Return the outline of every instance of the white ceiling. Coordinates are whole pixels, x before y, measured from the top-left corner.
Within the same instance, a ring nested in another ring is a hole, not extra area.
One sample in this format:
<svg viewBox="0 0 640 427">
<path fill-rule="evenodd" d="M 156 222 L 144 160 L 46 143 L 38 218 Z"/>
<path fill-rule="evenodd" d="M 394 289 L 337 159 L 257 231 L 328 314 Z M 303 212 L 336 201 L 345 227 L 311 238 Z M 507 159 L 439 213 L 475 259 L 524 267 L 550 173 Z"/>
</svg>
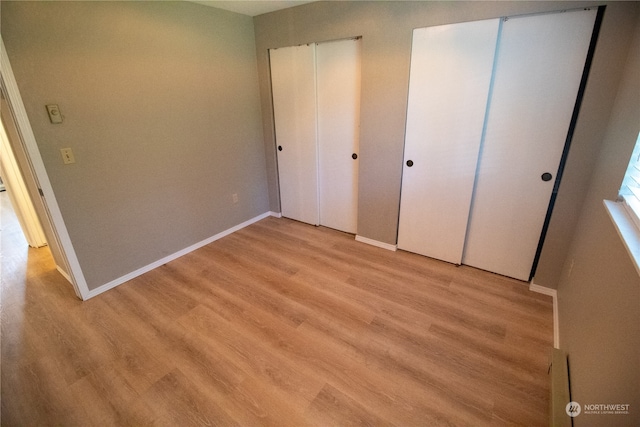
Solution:
<svg viewBox="0 0 640 427">
<path fill-rule="evenodd" d="M 269 0 L 252 0 L 254 1 L 236 0 L 221 1 L 213 0 L 188 0 L 193 2 L 242 14 L 251 16 L 255 16 L 303 4 L 312 2 L 314 0 L 281 0 L 277 1 Z"/>
</svg>

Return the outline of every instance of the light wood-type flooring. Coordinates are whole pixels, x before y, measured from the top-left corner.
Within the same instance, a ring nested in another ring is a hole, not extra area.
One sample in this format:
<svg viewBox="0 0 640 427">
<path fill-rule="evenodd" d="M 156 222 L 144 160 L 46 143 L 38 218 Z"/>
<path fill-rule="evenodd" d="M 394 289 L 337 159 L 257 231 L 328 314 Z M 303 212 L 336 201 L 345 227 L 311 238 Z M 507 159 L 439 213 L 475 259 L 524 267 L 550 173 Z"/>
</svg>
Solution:
<svg viewBox="0 0 640 427">
<path fill-rule="evenodd" d="M 69 284 L 57 273 L 47 249 L 29 249 L 2 213 L 2 299 L 1 422 L 3 426 L 147 426 L 259 426 L 386 426 L 456 426 L 547 425 L 548 388 L 547 363 L 552 341 L 552 303 L 549 297 L 532 293 L 524 283 L 466 267 L 458 267 L 401 251 L 393 252 L 356 242 L 354 236 L 285 219 L 268 218 L 83 303 L 76 298 Z"/>
</svg>

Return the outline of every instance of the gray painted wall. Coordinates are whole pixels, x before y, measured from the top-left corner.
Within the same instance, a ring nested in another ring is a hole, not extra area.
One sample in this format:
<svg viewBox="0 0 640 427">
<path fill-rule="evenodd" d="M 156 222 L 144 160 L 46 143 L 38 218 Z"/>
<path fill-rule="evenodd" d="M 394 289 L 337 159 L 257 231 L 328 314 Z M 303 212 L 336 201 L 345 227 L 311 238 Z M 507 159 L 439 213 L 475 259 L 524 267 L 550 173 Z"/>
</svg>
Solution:
<svg viewBox="0 0 640 427">
<path fill-rule="evenodd" d="M 277 172 L 267 50 L 271 48 L 357 36 L 362 36 L 362 81 L 358 235 L 391 244 L 396 244 L 400 196 L 412 32 L 414 28 L 506 16 L 603 4 L 592 2 L 318 2 L 254 17 L 269 189 L 270 210 L 279 211 Z M 624 21 L 633 7 L 631 3 L 613 2 L 608 8 L 601 34 L 600 43 L 583 103 L 581 114 L 535 280 L 537 284 L 553 288 L 557 285 L 586 191 L 586 187 L 613 102 L 626 50 L 618 44 L 625 36 L 625 27 L 619 25 L 619 20 Z"/>
<path fill-rule="evenodd" d="M 50 180 L 89 288 L 93 289 L 269 210 L 252 17 L 185 2 L 1 2 L 1 31 L 21 94 Z M 51 125 L 44 105 L 57 102 L 66 120 L 62 125 Z M 72 147 L 77 163 L 63 166 L 60 148 Z M 232 203 L 233 192 L 240 196 L 237 205 Z"/>
<path fill-rule="evenodd" d="M 597 161 L 558 291 L 561 347 L 568 353 L 571 378 L 572 398 L 580 404 L 630 404 L 630 416 L 612 415 L 579 415 L 574 421 L 576 426 L 640 426 L 640 278 L 609 217 L 602 204 L 603 199 L 615 200 L 640 128 L 640 14 L 637 10 L 619 23 L 626 26 L 630 20 L 635 23 L 635 33 L 620 86 L 614 91 L 616 95 L 614 107 L 603 136 L 602 148 Z"/>
</svg>

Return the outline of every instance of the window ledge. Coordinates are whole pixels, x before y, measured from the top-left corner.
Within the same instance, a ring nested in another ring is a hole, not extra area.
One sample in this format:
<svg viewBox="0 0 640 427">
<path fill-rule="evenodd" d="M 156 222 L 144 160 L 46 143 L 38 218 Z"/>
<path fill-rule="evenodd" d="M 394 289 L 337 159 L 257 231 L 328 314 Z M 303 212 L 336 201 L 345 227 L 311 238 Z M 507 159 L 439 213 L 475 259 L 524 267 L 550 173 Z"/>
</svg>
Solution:
<svg viewBox="0 0 640 427">
<path fill-rule="evenodd" d="M 605 207 L 632 260 L 639 275 L 640 273 L 640 231 L 631 217 L 624 204 L 624 202 L 616 202 L 608 200 L 603 200 Z"/>
</svg>

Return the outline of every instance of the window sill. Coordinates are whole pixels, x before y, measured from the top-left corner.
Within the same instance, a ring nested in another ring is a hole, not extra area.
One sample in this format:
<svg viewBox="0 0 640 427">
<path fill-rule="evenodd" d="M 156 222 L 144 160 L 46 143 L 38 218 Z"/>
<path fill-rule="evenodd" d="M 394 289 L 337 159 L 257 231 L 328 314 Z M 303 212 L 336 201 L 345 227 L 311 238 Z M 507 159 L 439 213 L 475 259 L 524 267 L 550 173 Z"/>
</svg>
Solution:
<svg viewBox="0 0 640 427">
<path fill-rule="evenodd" d="M 616 202 L 608 200 L 604 200 L 603 202 L 607 211 L 631 258 L 639 275 L 640 273 L 640 231 L 631 217 L 623 202 Z"/>
</svg>

